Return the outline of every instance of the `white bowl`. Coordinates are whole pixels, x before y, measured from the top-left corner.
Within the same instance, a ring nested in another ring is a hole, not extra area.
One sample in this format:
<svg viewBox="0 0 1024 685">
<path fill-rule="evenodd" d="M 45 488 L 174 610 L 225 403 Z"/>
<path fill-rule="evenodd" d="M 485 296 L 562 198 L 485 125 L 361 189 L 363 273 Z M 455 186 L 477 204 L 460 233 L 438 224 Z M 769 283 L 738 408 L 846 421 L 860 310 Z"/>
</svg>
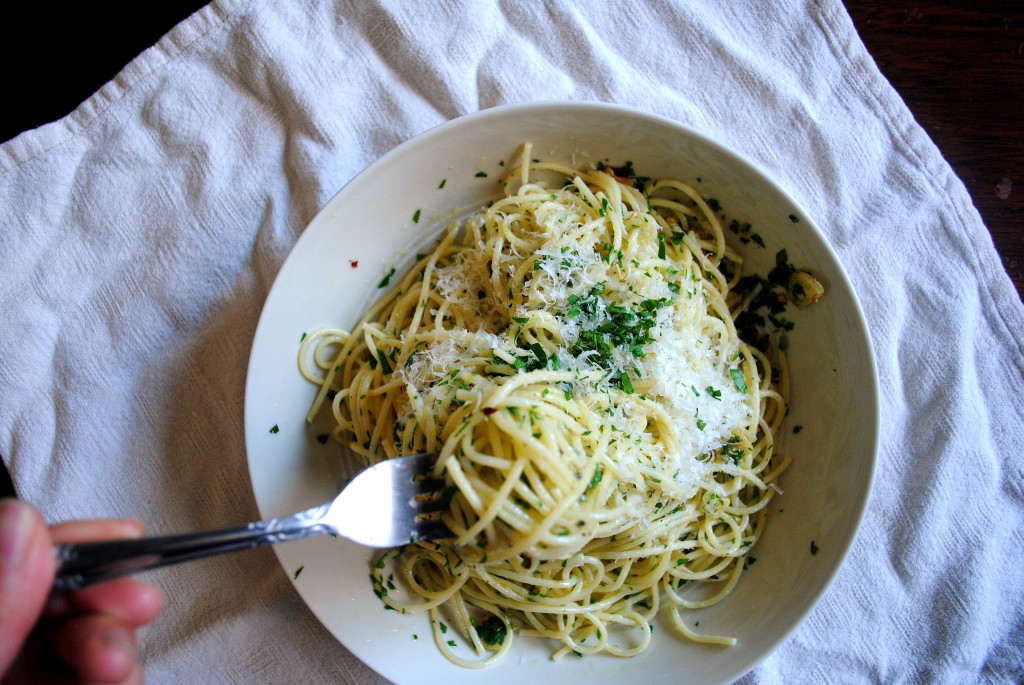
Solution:
<svg viewBox="0 0 1024 685">
<path fill-rule="evenodd" d="M 519 638 L 511 654 L 482 674 L 447 662 L 433 644 L 426 616 L 386 612 L 372 591 L 368 564 L 374 552 L 342 540 L 321 537 L 275 547 L 283 568 L 313 612 L 348 649 L 382 675 L 398 683 L 524 683 L 538 680 L 601 683 L 644 682 L 699 683 L 729 682 L 743 675 L 780 644 L 821 598 L 845 558 L 863 515 L 872 481 L 878 437 L 878 405 L 876 372 L 865 321 L 847 276 L 813 219 L 755 165 L 693 130 L 667 119 L 613 106 L 587 103 L 547 103 L 496 108 L 463 117 L 428 131 L 389 152 L 348 183 L 310 223 L 283 266 L 268 297 L 252 345 L 245 400 L 246 443 L 253 488 L 261 514 L 266 517 L 297 511 L 333 497 L 343 476 L 341 447 L 316 440 L 324 426 L 307 426 L 304 419 L 316 390 L 298 372 L 296 360 L 301 334 L 320 325 L 352 326 L 379 291 L 381 276 L 438 235 L 450 218 L 479 208 L 501 191 L 497 182 L 523 142 L 533 142 L 535 157 L 579 164 L 631 161 L 639 174 L 694 180 L 735 218 L 751 222 L 767 246 L 744 245 L 745 273 L 766 273 L 783 247 L 794 264 L 814 271 L 828 294 L 816 306 L 786 314 L 797 323 L 788 338 L 792 386 L 791 410 L 778 444 L 794 461 L 780 482 L 785 495 L 774 500 L 767 530 L 752 553 L 756 560 L 727 599 L 699 614 L 700 631 L 737 637 L 734 648 L 692 644 L 664 629 L 656 632 L 652 649 L 630 660 L 604 656 L 551 660 L 548 645 Z"/>
</svg>

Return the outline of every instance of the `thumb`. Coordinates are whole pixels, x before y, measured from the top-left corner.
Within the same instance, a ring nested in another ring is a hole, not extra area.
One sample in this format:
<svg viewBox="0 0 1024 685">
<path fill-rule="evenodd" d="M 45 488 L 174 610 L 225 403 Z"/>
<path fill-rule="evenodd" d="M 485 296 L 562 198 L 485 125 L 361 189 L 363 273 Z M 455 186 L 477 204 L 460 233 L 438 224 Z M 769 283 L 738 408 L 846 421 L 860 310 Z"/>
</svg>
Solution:
<svg viewBox="0 0 1024 685">
<path fill-rule="evenodd" d="M 51 587 L 55 571 L 55 562 L 48 530 L 39 513 L 32 506 L 17 500 L 0 500 L 0 676 L 8 670 L 38 619 Z"/>
</svg>

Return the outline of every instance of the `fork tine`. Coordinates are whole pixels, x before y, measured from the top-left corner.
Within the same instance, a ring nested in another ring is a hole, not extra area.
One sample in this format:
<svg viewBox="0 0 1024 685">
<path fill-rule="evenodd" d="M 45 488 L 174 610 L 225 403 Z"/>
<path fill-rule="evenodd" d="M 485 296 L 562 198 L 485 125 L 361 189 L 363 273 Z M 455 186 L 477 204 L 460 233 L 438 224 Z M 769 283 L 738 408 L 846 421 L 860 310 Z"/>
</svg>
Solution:
<svg viewBox="0 0 1024 685">
<path fill-rule="evenodd" d="M 423 499 L 417 498 L 410 503 L 414 511 L 418 514 L 427 514 L 444 511 L 448 508 L 450 503 L 441 498 L 441 491 L 436 491 Z"/>
<path fill-rule="evenodd" d="M 391 547 L 417 540 L 453 537 L 451 531 L 441 522 L 439 513 L 445 509 L 447 502 L 442 500 L 444 482 L 433 477 L 432 471 L 438 457 L 437 453 L 426 453 L 386 460 L 362 471 L 339 495 L 331 505 L 327 523 L 334 525 L 338 533 L 362 544 L 375 547 Z"/>
<path fill-rule="evenodd" d="M 423 540 L 442 539 L 454 537 L 454 534 L 446 524 L 439 519 L 423 522 L 419 522 L 416 528 L 416 532 L 414 541 Z"/>
</svg>

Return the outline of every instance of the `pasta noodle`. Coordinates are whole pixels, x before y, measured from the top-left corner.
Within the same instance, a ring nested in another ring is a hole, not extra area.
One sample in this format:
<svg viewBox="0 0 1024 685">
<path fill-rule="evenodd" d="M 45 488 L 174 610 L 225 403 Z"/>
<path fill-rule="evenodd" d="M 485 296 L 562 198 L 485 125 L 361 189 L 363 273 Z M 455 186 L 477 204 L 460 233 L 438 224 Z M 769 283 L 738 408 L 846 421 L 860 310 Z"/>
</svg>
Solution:
<svg viewBox="0 0 1024 685">
<path fill-rule="evenodd" d="M 482 667 L 501 658 L 519 635 L 553 640 L 553 655 L 605 653 L 630 657 L 648 648 L 654 616 L 662 611 L 681 635 L 699 642 L 733 644 L 730 637 L 698 634 L 686 621 L 686 611 L 720 602 L 739 581 L 748 552 L 761 534 L 778 477 L 788 464 L 773 448 L 788 400 L 772 381 L 773 361 L 738 338 L 734 319 L 744 304 L 736 290 L 742 259 L 726 243 L 720 221 L 701 195 L 681 180 L 636 178 L 629 168 L 580 170 L 532 159 L 525 144 L 520 162 L 504 180 L 505 195 L 462 224 L 455 222 L 389 293 L 376 302 L 351 332 L 323 328 L 305 338 L 299 356 L 302 372 L 320 388 L 309 419 L 328 406 L 335 420 L 334 436 L 370 464 L 399 455 L 437 450 L 437 476 L 447 482 L 445 520 L 456 535 L 452 540 L 415 542 L 384 554 L 372 570 L 376 591 L 390 609 L 429 611 L 437 644 L 449 659 L 466 667 Z"/>
</svg>

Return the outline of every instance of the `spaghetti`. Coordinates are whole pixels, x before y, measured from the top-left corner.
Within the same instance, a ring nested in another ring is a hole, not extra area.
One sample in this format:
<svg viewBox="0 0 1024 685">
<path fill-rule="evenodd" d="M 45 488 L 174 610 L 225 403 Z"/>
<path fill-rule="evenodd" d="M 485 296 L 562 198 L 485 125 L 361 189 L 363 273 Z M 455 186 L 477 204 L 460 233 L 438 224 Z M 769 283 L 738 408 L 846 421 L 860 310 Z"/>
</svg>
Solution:
<svg viewBox="0 0 1024 685">
<path fill-rule="evenodd" d="M 735 287 L 741 276 L 741 257 L 727 246 L 720 221 L 698 191 L 673 179 L 638 179 L 627 170 L 577 169 L 532 159 L 526 144 L 520 163 L 504 181 L 504 196 L 462 224 L 454 223 L 392 290 L 373 305 L 352 332 L 322 328 L 305 338 L 299 358 L 303 374 L 320 388 L 309 419 L 328 405 L 335 419 L 334 436 L 370 464 L 402 454 L 439 451 L 436 475 L 447 482 L 445 519 L 456 539 L 416 542 L 386 553 L 373 568 L 374 587 L 386 605 L 399 611 L 429 611 L 437 644 L 450 660 L 466 667 L 485 667 L 508 651 L 516 634 L 553 639 L 555 653 L 636 655 L 650 644 L 654 615 L 664 612 L 681 635 L 700 642 L 733 644 L 729 637 L 697 634 L 684 620 L 686 610 L 708 606 L 724 598 L 740 579 L 747 553 L 761 534 L 777 478 L 789 463 L 774 452 L 773 439 L 786 412 L 787 384 L 783 356 L 777 389 L 769 357 L 739 340 L 733 320 L 745 304 Z M 474 657 L 452 639 L 456 633 L 473 646 Z"/>
</svg>

